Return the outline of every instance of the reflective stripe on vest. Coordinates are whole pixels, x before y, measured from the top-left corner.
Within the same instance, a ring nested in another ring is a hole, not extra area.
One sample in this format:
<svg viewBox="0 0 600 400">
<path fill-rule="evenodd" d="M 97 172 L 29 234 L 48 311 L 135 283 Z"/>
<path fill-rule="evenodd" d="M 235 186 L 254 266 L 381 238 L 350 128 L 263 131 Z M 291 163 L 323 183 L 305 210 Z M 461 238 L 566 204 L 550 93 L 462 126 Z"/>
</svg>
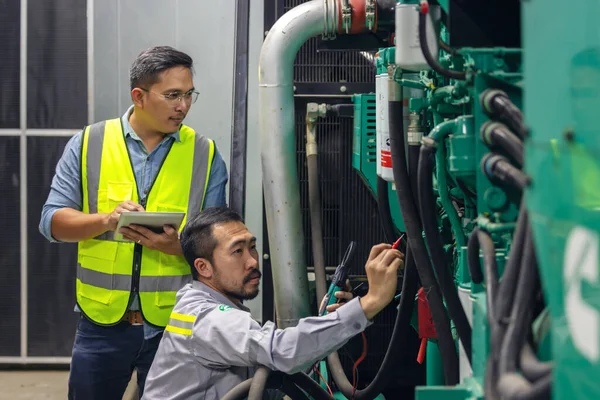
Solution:
<svg viewBox="0 0 600 400">
<path fill-rule="evenodd" d="M 107 232 L 92 239 L 80 242 L 78 247 L 77 302 L 84 313 L 95 322 L 108 325 L 118 323 L 127 310 L 133 287 L 137 285 L 141 310 L 146 320 L 155 326 L 166 327 L 175 301 L 175 293 L 191 280 L 190 267 L 182 256 L 172 256 L 131 243 L 113 241 L 113 232 Z M 99 122 L 85 129 L 82 148 L 82 177 L 83 213 L 111 213 L 120 202 L 131 200 L 139 203 L 138 190 L 130 160 L 120 119 Z M 190 127 L 182 126 L 180 130 L 180 142 L 173 143 L 147 195 L 145 209 L 150 212 L 171 211 L 184 212 L 185 216 L 180 231 L 188 219 L 197 215 L 203 208 L 205 194 L 214 155 L 214 143 L 209 139 L 197 134 Z M 141 254 L 138 277 L 132 276 L 132 271 L 136 269 L 133 258 L 136 252 Z"/>
</svg>

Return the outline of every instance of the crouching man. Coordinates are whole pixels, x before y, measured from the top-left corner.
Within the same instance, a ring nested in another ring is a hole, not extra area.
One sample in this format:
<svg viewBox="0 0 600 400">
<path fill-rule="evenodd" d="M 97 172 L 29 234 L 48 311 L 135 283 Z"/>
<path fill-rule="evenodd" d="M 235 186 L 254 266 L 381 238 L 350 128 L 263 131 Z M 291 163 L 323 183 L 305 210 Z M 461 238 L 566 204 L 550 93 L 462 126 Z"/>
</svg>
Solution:
<svg viewBox="0 0 600 400">
<path fill-rule="evenodd" d="M 397 271 L 403 264 L 403 254 L 384 243 L 373 247 L 365 267 L 369 283 L 369 292 L 364 297 L 352 299 L 342 306 L 330 308 L 331 313 L 325 316 L 304 318 L 294 327 L 278 330 L 271 321 L 259 326 L 242 302 L 257 297 L 261 275 L 255 237 L 249 232 L 240 216 L 228 208 L 209 208 L 188 222 L 180 237 L 184 255 L 191 268 L 194 281 L 178 291 L 176 304 L 148 375 L 143 400 L 220 399 L 235 386 L 253 375 L 255 367 L 260 365 L 290 374 L 304 370 L 312 364 L 344 345 L 349 339 L 363 331 L 374 317 L 392 301 L 397 286 Z M 337 298 L 351 298 L 350 293 L 337 293 Z"/>
</svg>

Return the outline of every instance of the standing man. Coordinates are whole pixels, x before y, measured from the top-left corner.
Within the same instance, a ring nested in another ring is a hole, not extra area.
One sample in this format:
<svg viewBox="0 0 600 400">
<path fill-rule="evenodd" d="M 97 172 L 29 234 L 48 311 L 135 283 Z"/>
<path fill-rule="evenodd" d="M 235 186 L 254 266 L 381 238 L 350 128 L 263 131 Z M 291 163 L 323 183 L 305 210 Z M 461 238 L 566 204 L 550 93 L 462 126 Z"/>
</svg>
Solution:
<svg viewBox="0 0 600 400">
<path fill-rule="evenodd" d="M 143 393 L 145 379 L 175 302 L 176 292 L 191 280 L 190 269 L 183 256 L 178 231 L 165 225 L 163 233 L 155 233 L 138 225 L 122 228 L 121 233 L 132 242 L 117 242 L 112 238 L 122 212 L 185 212 L 185 221 L 192 219 L 204 208 L 225 205 L 225 189 L 228 178 L 225 164 L 213 141 L 182 123 L 198 95 L 193 83 L 193 61 L 188 55 L 167 46 L 146 49 L 134 61 L 130 70 L 130 87 L 133 104 L 121 118 L 104 121 L 88 126 L 69 141 L 58 164 L 48 199 L 42 210 L 40 231 L 49 240 L 55 242 L 78 242 L 78 256 L 76 290 L 77 310 L 81 312 L 73 349 L 69 382 L 69 399 L 101 400 L 121 400 L 135 367 L 140 397 Z"/>
<path fill-rule="evenodd" d="M 369 284 L 368 292 L 364 297 L 352 299 L 352 293 L 338 292 L 334 295 L 339 299 L 350 300 L 344 306 L 332 305 L 327 308 L 330 313 L 325 316 L 304 318 L 294 327 L 278 330 L 271 321 L 261 326 L 253 319 L 242 301 L 257 297 L 261 275 L 255 238 L 247 229 L 241 217 L 232 210 L 225 208 L 210 208 L 188 222 L 182 233 L 182 245 L 185 257 L 191 268 L 194 279 L 177 293 L 177 301 L 149 374 L 144 400 L 219 400 L 239 383 L 253 376 L 255 367 L 262 365 L 289 374 L 305 370 L 329 353 L 338 349 L 350 339 L 364 330 L 373 318 L 393 300 L 397 284 L 398 270 L 403 264 L 403 255 L 388 244 L 373 246 L 365 268 Z"/>
</svg>

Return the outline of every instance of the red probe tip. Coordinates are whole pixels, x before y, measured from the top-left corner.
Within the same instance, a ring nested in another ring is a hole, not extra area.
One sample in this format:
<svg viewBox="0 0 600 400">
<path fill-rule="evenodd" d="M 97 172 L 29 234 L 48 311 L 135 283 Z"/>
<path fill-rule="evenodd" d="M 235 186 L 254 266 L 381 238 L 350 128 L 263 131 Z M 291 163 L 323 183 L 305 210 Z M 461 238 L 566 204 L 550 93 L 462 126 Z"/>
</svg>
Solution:
<svg viewBox="0 0 600 400">
<path fill-rule="evenodd" d="M 402 237 L 400 237 L 400 238 L 396 240 L 392 246 L 392 249 L 397 249 L 400 244 Z"/>
<path fill-rule="evenodd" d="M 420 4 L 420 12 L 424 14 L 427 14 L 429 10 L 429 6 L 428 1 L 421 1 Z"/>
<path fill-rule="evenodd" d="M 418 364 L 422 364 L 425 358 L 427 342 L 427 339 L 425 338 L 421 338 L 421 341 L 417 359 Z"/>
</svg>

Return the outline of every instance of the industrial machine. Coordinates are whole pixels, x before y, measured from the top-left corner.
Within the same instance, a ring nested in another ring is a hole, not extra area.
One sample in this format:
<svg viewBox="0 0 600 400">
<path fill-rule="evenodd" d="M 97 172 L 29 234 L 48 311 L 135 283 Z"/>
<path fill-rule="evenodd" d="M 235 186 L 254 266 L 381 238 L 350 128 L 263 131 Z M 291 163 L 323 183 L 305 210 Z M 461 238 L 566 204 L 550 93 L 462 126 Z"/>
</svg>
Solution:
<svg viewBox="0 0 600 400">
<path fill-rule="evenodd" d="M 282 327 L 293 326 L 298 319 L 315 313 L 310 306 L 303 240 L 295 151 L 293 65 L 298 50 L 307 39 L 320 35 L 331 40 L 349 35 L 377 34 L 389 37 L 389 46 L 373 49 L 377 71 L 375 92 L 354 95 L 352 165 L 378 201 L 379 216 L 389 243 L 405 237 L 405 265 L 398 293 L 399 303 L 393 332 L 378 373 L 366 387 L 357 387 L 342 367 L 336 352 L 309 373 L 327 392 L 293 379 L 313 398 L 375 399 L 391 381 L 398 359 L 408 350 L 400 345 L 410 329 L 418 332 L 421 343 L 418 360 L 427 364 L 425 382 L 415 388 L 416 399 L 599 399 L 600 320 L 598 258 L 600 222 L 600 166 L 597 135 L 600 119 L 600 30 L 597 23 L 599 4 L 586 0 L 563 3 L 553 0 L 504 1 L 446 0 L 429 1 L 313 0 L 297 5 L 280 18 L 268 33 L 261 52 L 259 78 L 264 191 L 278 325 Z M 311 219 L 317 298 L 322 298 L 328 285 L 324 262 L 318 260 L 323 247 L 317 184 L 311 190 Z M 318 141 L 314 125 L 329 112 L 340 112 L 340 105 L 308 104 L 306 150 L 310 178 L 315 176 Z"/>
</svg>

